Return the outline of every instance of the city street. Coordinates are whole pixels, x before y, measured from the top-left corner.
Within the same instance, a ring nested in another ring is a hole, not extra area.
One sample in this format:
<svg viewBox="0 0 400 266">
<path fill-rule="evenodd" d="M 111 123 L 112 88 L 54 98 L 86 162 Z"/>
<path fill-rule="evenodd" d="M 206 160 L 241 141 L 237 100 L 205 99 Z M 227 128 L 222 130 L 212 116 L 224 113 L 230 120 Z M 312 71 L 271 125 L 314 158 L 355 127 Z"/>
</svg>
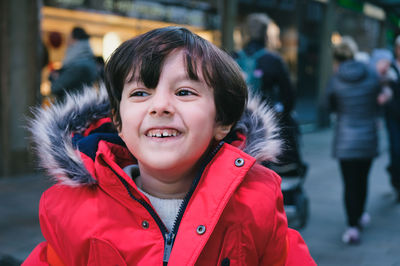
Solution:
<svg viewBox="0 0 400 266">
<path fill-rule="evenodd" d="M 350 266 L 354 265 L 373 266 L 384 265 L 389 266 L 400 266 L 400 228 L 399 224 L 400 218 L 400 204 L 394 204 L 394 194 L 391 189 L 389 179 L 385 169 L 388 161 L 386 137 L 384 130 L 380 131 L 380 148 L 381 154 L 374 162 L 369 177 L 369 193 L 367 209 L 371 216 L 371 224 L 363 231 L 361 244 L 357 246 L 347 246 L 341 242 L 341 237 L 345 227 L 345 215 L 341 197 L 342 191 L 342 186 L 338 163 L 331 156 L 331 150 L 332 130 L 324 130 L 303 135 L 303 151 L 304 159 L 309 165 L 309 170 L 306 182 L 304 186 L 310 199 L 310 217 L 308 226 L 301 231 L 313 257 L 319 265 L 330 265 Z"/>
<path fill-rule="evenodd" d="M 358 265 L 386 265 L 391 266 L 400 265 L 400 225 L 400 204 L 394 204 L 394 197 L 385 168 L 388 162 L 386 136 L 382 129 L 380 146 L 381 154 L 374 162 L 370 175 L 368 206 L 367 208 L 372 218 L 370 226 L 363 231 L 362 242 L 359 246 L 346 246 L 341 241 L 341 236 L 345 228 L 345 219 L 342 201 L 342 186 L 337 161 L 330 156 L 330 148 L 332 137 L 332 129 L 325 129 L 316 131 L 308 129 L 303 135 L 301 144 L 303 157 L 309 168 L 304 186 L 310 201 L 310 215 L 307 227 L 300 231 L 309 247 L 311 253 L 318 265 L 339 265 L 343 266 Z M 41 193 L 50 184 L 46 179 L 37 175 L 30 175 L 21 177 L 0 179 L 0 255 L 10 255 L 21 260 L 27 256 L 37 243 L 43 240 L 37 219 L 38 203 Z"/>
</svg>

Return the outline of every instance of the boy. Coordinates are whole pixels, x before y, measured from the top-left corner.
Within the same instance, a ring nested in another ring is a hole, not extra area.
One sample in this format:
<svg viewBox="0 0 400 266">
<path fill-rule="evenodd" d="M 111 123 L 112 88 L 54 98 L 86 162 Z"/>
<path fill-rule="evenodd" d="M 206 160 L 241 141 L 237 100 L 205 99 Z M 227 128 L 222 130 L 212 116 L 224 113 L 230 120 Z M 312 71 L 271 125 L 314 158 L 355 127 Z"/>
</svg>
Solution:
<svg viewBox="0 0 400 266">
<path fill-rule="evenodd" d="M 107 64 L 105 72 L 106 86 L 110 100 L 112 119 L 107 118 L 110 107 L 103 92 L 98 96 L 89 90 L 83 97 L 69 97 L 64 106 L 57 106 L 40 112 L 32 127 L 43 163 L 59 183 L 44 193 L 40 205 L 41 227 L 46 240 L 35 249 L 26 261 L 26 265 L 54 264 L 65 265 L 194 265 L 281 265 L 293 263 L 297 265 L 315 265 L 301 237 L 294 231 L 288 229 L 280 189 L 280 179 L 275 173 L 255 163 L 256 159 L 236 147 L 241 147 L 261 160 L 273 159 L 278 152 L 280 141 L 276 139 L 276 131 L 270 112 L 263 107 L 245 112 L 246 119 L 239 121 L 246 105 L 247 89 L 238 67 L 229 56 L 210 43 L 184 28 L 169 27 L 154 30 L 123 43 L 114 53 Z"/>
</svg>

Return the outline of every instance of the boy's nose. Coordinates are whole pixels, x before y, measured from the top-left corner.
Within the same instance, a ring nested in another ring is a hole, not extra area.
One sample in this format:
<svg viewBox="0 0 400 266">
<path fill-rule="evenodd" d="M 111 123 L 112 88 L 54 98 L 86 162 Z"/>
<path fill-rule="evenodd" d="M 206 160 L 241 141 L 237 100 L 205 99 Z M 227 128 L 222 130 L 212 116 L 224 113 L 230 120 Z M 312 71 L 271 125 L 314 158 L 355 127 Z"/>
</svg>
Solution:
<svg viewBox="0 0 400 266">
<path fill-rule="evenodd" d="M 165 93 L 155 93 L 152 100 L 151 106 L 149 112 L 152 115 L 159 116 L 166 115 L 170 115 L 174 113 L 174 108 L 172 102 L 171 95 L 169 95 Z"/>
</svg>

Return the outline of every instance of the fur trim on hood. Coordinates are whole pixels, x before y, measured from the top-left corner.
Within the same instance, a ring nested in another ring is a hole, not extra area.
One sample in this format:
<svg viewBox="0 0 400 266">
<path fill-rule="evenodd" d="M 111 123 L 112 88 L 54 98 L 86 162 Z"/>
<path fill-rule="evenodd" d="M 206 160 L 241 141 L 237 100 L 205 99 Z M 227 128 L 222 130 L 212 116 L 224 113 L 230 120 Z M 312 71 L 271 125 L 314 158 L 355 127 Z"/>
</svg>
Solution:
<svg viewBox="0 0 400 266">
<path fill-rule="evenodd" d="M 101 88 L 99 91 L 92 88 L 86 88 L 82 93 L 74 95 L 67 95 L 63 102 L 52 105 L 45 109 L 38 107 L 33 110 L 34 117 L 29 124 L 29 129 L 32 134 L 35 150 L 39 158 L 40 166 L 46 170 L 48 174 L 58 182 L 71 186 L 86 185 L 96 184 L 96 180 L 91 175 L 86 168 L 77 149 L 73 144 L 72 138 L 72 134 L 81 134 L 91 124 L 99 119 L 111 116 L 108 96 L 105 88 Z M 243 150 L 247 153 L 256 158 L 258 162 L 267 161 L 276 161 L 278 155 L 280 154 L 282 142 L 279 137 L 279 130 L 275 121 L 274 112 L 266 105 L 261 103 L 259 99 L 255 98 L 251 98 L 248 102 L 247 108 L 234 130 L 238 130 L 246 136 L 246 144 Z"/>
</svg>

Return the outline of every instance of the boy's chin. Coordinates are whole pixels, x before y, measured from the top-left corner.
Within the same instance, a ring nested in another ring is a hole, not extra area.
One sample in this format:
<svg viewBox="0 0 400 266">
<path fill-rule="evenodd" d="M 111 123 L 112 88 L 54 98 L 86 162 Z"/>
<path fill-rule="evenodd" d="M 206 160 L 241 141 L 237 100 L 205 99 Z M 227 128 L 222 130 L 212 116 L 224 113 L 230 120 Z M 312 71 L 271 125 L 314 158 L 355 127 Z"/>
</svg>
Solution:
<svg viewBox="0 0 400 266">
<path fill-rule="evenodd" d="M 143 171 L 149 174 L 154 176 L 156 175 L 161 177 L 162 179 L 170 177 L 174 179 L 175 178 L 180 178 L 178 177 L 184 175 L 192 171 L 190 170 L 196 167 L 194 162 L 192 167 L 186 167 L 191 164 L 182 161 L 182 159 L 178 157 L 174 158 L 168 157 L 170 158 L 159 156 L 155 156 L 151 158 L 151 160 L 139 161 L 139 168 L 142 174 Z"/>
</svg>

